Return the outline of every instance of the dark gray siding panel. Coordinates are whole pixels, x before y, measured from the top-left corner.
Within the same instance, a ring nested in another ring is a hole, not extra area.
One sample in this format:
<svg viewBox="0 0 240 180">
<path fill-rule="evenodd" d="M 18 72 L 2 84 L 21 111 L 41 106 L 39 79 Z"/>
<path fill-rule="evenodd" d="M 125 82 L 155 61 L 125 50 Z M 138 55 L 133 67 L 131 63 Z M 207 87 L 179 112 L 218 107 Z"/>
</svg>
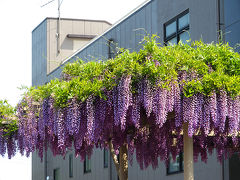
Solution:
<svg viewBox="0 0 240 180">
<path fill-rule="evenodd" d="M 240 1 L 238 0 L 224 0 L 224 8 L 225 22 L 225 26 L 227 27 L 234 23 L 239 22 L 240 20 Z"/>
<path fill-rule="evenodd" d="M 126 40 L 126 20 L 125 23 L 121 23 L 120 28 L 120 47 L 125 48 L 126 48 L 127 43 Z"/>
<path fill-rule="evenodd" d="M 108 39 L 110 38 L 105 37 L 103 38 L 101 38 L 101 44 L 100 45 L 102 49 L 102 60 L 104 60 L 108 58 L 108 52 L 109 54 L 108 50 L 109 46 L 108 48 L 109 44 L 108 46 Z"/>
<path fill-rule="evenodd" d="M 129 17 L 126 21 L 125 26 L 125 39 L 124 37 L 125 40 L 124 47 L 128 49 L 130 49 L 131 44 L 128 42 L 130 42 L 131 34 L 131 22 Z"/>
<path fill-rule="evenodd" d="M 38 27 L 39 28 L 34 29 L 32 33 L 32 84 L 33 86 L 40 85 L 44 84 L 46 79 L 45 79 L 47 67 L 47 19 L 41 23 Z"/>
<path fill-rule="evenodd" d="M 239 36 L 240 28 L 240 1 L 238 0 L 231 0 L 231 4 L 230 2 L 225 0 L 224 3 L 224 14 L 225 32 L 225 40 L 233 47 L 237 45 L 237 43 L 240 43 L 240 34 Z M 240 50 L 238 47 L 237 51 L 240 52 Z"/>
<path fill-rule="evenodd" d="M 103 42 L 103 38 L 100 38 L 98 41 L 98 50 L 100 58 L 101 59 L 103 59 L 103 45 L 104 47 Z"/>
<path fill-rule="evenodd" d="M 239 22 L 232 25 L 225 29 L 225 40 L 230 43 L 228 44 L 233 47 L 237 47 L 238 44 L 239 46 L 240 40 L 240 20 Z M 240 52 L 240 48 L 239 47 L 236 49 L 239 53 Z"/>
<path fill-rule="evenodd" d="M 135 45 L 136 47 L 135 40 L 135 33 L 136 29 L 135 26 L 136 22 L 135 20 L 135 16 L 133 16 L 128 19 L 128 23 L 127 30 L 126 29 L 128 36 L 127 34 L 127 39 L 129 43 L 128 46 L 128 47 L 131 51 L 135 50 Z"/>
<path fill-rule="evenodd" d="M 158 2 L 157 0 L 153 0 L 151 4 L 151 11 L 152 9 L 151 14 L 152 20 L 151 18 L 152 30 L 152 34 L 158 34 L 159 36 L 159 30 L 161 29 L 158 29 L 158 24 L 157 26 L 158 22 L 159 15 L 158 10 Z M 160 11 L 162 11 L 161 9 Z"/>
<path fill-rule="evenodd" d="M 95 41 L 92 46 L 91 45 L 89 49 L 91 50 L 88 52 L 88 57 L 89 61 L 92 61 L 90 60 L 95 59 L 95 55 L 97 50 L 96 43 Z"/>
<path fill-rule="evenodd" d="M 145 21 L 146 25 L 145 23 L 145 29 L 146 33 L 151 34 L 152 34 L 152 7 L 153 6 L 150 5 L 146 6 L 145 11 L 146 11 L 145 14 Z"/>
<path fill-rule="evenodd" d="M 84 49 L 81 54 L 76 55 L 76 57 L 78 57 L 83 60 L 85 58 L 86 54 L 86 50 Z"/>
<path fill-rule="evenodd" d="M 144 29 L 145 27 L 143 25 L 142 20 L 143 22 L 142 15 L 142 10 L 140 11 L 138 11 L 135 16 L 136 25 L 134 26 L 136 27 L 135 34 L 135 49 L 137 52 L 140 48 L 139 43 L 142 39 L 144 33 Z"/>
<path fill-rule="evenodd" d="M 115 32 L 116 34 L 115 35 L 116 41 L 119 47 L 121 47 L 122 46 L 121 39 L 120 26 L 118 26 L 115 28 Z"/>
<path fill-rule="evenodd" d="M 75 158 L 73 158 L 73 176 L 71 179 L 69 176 L 69 164 L 68 159 L 70 154 L 74 155 L 74 151 L 68 151 L 65 157 L 65 159 L 61 156 L 55 156 L 55 158 L 50 150 L 48 150 L 47 157 L 48 161 L 47 162 L 47 175 L 50 176 L 50 179 L 53 180 L 53 170 L 57 168 L 59 168 L 59 174 L 60 172 L 59 180 L 78 180 L 82 179 L 87 180 L 108 180 L 109 178 L 109 167 L 107 168 L 103 168 L 103 150 L 99 149 L 95 149 L 91 157 L 91 172 L 89 173 L 84 173 L 84 165 L 83 161 L 81 161 L 79 157 Z M 36 154 L 33 154 L 34 158 L 38 158 L 38 161 L 40 161 Z M 40 180 L 40 178 L 33 178 L 33 180 Z M 108 160 L 109 162 L 108 164 L 110 164 L 110 153 L 109 156 Z M 116 176 L 111 179 L 113 180 L 117 180 Z M 41 178 L 41 180 L 45 179 Z M 112 166 L 114 166 L 113 163 Z"/>
<path fill-rule="evenodd" d="M 136 45 L 137 45 L 136 51 L 137 49 L 137 51 L 141 49 L 142 47 L 139 43 L 141 42 L 144 36 L 146 36 L 146 7 L 144 8 L 139 11 L 137 16 L 135 17 L 138 17 L 140 19 L 140 23 L 139 26 L 140 24 L 139 36 L 139 40 Z"/>
<path fill-rule="evenodd" d="M 218 28 L 217 21 L 218 17 L 217 16 L 217 0 L 210 0 L 212 1 L 206 0 L 202 0 L 200 1 L 190 1 L 189 14 L 190 12 L 190 31 L 191 39 L 194 40 L 198 40 L 201 38 L 205 41 L 203 42 L 208 42 L 217 41 Z"/>
<path fill-rule="evenodd" d="M 91 46 L 89 46 L 85 49 L 84 50 L 85 57 L 84 55 L 83 59 L 85 62 L 89 62 L 89 55 Z"/>
</svg>

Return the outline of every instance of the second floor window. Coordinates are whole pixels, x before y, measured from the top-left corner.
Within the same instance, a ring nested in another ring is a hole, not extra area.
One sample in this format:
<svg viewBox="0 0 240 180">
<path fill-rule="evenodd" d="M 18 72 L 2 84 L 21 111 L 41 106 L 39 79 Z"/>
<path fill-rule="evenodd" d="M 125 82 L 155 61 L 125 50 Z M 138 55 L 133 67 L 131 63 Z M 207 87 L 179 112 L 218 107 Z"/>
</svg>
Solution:
<svg viewBox="0 0 240 180">
<path fill-rule="evenodd" d="M 187 10 L 183 12 L 166 23 L 164 25 L 164 41 L 166 45 L 171 44 L 177 44 L 180 40 L 184 43 L 185 43 L 190 39 L 189 34 L 189 11 L 187 8 Z"/>
</svg>

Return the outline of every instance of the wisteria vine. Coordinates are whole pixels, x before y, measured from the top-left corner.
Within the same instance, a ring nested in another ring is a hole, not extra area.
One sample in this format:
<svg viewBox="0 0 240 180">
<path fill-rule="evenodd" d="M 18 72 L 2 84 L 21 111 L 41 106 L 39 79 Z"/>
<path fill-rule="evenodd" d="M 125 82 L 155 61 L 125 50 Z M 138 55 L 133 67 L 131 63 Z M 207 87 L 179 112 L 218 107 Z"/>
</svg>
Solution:
<svg viewBox="0 0 240 180">
<path fill-rule="evenodd" d="M 28 155 L 36 149 L 42 159 L 43 153 L 47 148 L 51 149 L 54 155 L 65 155 L 67 149 L 74 148 L 76 156 L 80 156 L 83 160 L 86 155 L 91 156 L 94 147 L 108 147 L 108 141 L 112 142 L 115 152 L 119 153 L 119 147 L 127 143 L 129 151 L 129 161 L 135 151 L 137 160 L 142 169 L 152 165 L 155 169 L 158 165 L 158 157 L 167 163 L 170 154 L 175 158 L 177 154 L 183 150 L 183 123 L 188 123 L 188 135 L 194 139 L 194 160 L 198 160 L 199 154 L 202 161 L 207 162 L 207 154 L 216 149 L 217 155 L 219 161 L 235 152 L 240 150 L 240 56 L 227 45 L 223 44 L 205 44 L 200 41 L 188 45 L 181 44 L 173 46 L 158 47 L 154 37 L 145 37 L 143 49 L 137 53 L 126 50 L 119 54 L 116 58 L 105 61 L 84 63 L 80 61 L 66 65 L 62 73 L 62 78 L 54 80 L 45 85 L 29 89 L 17 107 L 17 116 L 19 120 L 18 132 L 9 136 L 3 136 L 4 132 L 0 130 L 0 154 L 4 155 L 7 151 L 11 158 L 17 150 Z"/>
</svg>

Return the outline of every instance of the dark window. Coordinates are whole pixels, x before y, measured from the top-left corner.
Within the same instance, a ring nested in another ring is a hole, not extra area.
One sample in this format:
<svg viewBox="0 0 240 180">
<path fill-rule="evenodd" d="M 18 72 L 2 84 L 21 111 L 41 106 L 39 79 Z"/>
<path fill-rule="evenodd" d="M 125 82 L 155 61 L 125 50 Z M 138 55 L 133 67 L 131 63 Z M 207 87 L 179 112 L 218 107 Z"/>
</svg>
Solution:
<svg viewBox="0 0 240 180">
<path fill-rule="evenodd" d="M 72 178 L 73 176 L 73 154 L 70 154 L 69 157 L 69 177 Z"/>
<path fill-rule="evenodd" d="M 91 172 L 91 160 L 87 155 L 84 161 L 84 173 L 88 173 Z"/>
<path fill-rule="evenodd" d="M 105 147 L 104 149 L 104 168 L 107 168 L 108 166 L 108 151 Z"/>
<path fill-rule="evenodd" d="M 170 155 L 169 159 L 169 163 L 167 169 L 167 174 L 172 174 L 176 173 L 183 172 L 184 165 L 183 158 L 183 153 L 181 152 L 180 154 L 176 156 L 176 160 L 174 161 L 172 157 L 172 155 Z"/>
<path fill-rule="evenodd" d="M 188 29 L 189 31 L 189 10 L 186 10 L 166 23 L 164 25 L 164 41 L 166 45 L 171 44 L 177 44 L 180 40 L 184 43 L 185 43 L 190 39 Z"/>
<path fill-rule="evenodd" d="M 59 180 L 60 178 L 59 179 L 60 175 L 60 173 L 59 175 L 60 171 L 59 168 L 57 168 L 53 170 L 53 179 L 55 180 Z"/>
</svg>

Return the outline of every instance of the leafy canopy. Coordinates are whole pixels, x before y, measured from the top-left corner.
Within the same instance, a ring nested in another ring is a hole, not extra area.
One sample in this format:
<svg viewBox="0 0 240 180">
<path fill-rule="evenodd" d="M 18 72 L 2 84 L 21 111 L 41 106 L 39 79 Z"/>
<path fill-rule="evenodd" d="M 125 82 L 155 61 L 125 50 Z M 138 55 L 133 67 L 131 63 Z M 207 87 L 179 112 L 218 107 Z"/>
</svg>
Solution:
<svg viewBox="0 0 240 180">
<path fill-rule="evenodd" d="M 156 42 L 156 36 L 146 36 L 142 42 L 143 48 L 138 53 L 127 50 L 122 50 L 115 58 L 104 61 L 85 62 L 81 60 L 66 65 L 62 71 L 63 75 L 63 79 L 55 79 L 45 85 L 29 89 L 28 94 L 37 100 L 42 100 L 50 96 L 54 97 L 56 107 L 62 107 L 66 106 L 69 99 L 76 97 L 81 101 L 85 101 L 90 95 L 99 96 L 105 99 L 103 91 L 111 89 L 116 86 L 120 78 L 123 76 L 131 75 L 132 79 L 132 90 L 134 94 L 135 87 L 141 79 L 147 78 L 154 85 L 160 86 L 168 88 L 170 81 L 178 79 L 180 73 L 185 73 L 189 77 L 180 82 L 183 87 L 185 96 L 190 97 L 195 94 L 199 93 L 210 96 L 212 92 L 218 92 L 222 90 L 226 91 L 231 97 L 235 97 L 239 95 L 240 91 L 240 56 L 227 44 L 220 43 L 216 44 L 206 44 L 201 41 L 195 41 L 190 44 L 184 44 L 180 42 L 178 45 L 168 46 L 159 46 Z"/>
<path fill-rule="evenodd" d="M 8 100 L 0 100 L 0 131 L 3 131 L 5 135 L 9 135 L 16 132 L 18 128 L 17 127 L 17 121 L 15 117 L 15 112 L 16 112 L 15 108 L 10 105 L 7 101 Z"/>
</svg>

